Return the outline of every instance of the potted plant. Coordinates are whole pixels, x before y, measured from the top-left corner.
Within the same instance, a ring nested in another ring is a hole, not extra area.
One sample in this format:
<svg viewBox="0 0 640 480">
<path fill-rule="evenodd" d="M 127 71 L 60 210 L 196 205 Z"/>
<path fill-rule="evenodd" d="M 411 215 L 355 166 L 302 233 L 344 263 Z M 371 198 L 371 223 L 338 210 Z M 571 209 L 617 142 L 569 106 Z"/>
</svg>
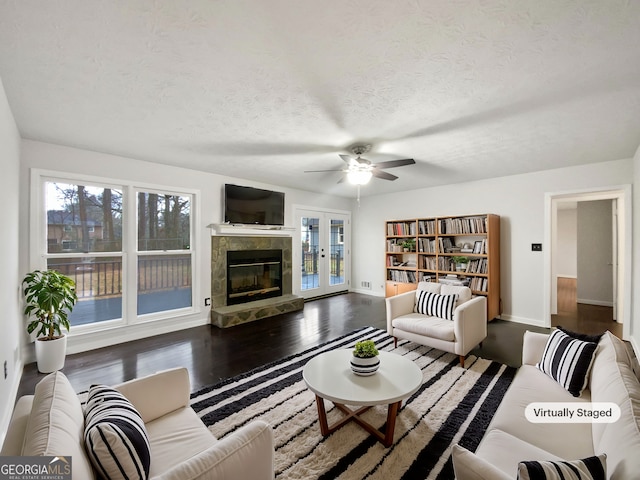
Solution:
<svg viewBox="0 0 640 480">
<path fill-rule="evenodd" d="M 465 256 L 453 256 L 452 259 L 455 264 L 456 267 L 455 267 L 457 271 L 461 271 L 463 272 L 467 270 L 468 262 L 469 262 L 469 258 Z"/>
<path fill-rule="evenodd" d="M 411 238 L 410 239 L 406 239 L 402 244 L 402 246 L 405 252 L 410 252 L 415 251 L 415 247 L 416 243 L 415 239 Z"/>
<path fill-rule="evenodd" d="M 39 371 L 43 373 L 49 373 L 60 369 L 64 366 L 67 338 L 60 328 L 63 327 L 68 331 L 70 327 L 68 316 L 77 301 L 77 295 L 73 279 L 54 270 L 39 271 L 35 270 L 25 276 L 22 283 L 26 304 L 24 312 L 28 317 L 35 317 L 28 325 L 27 329 L 30 334 L 36 331 L 37 337 L 35 343 L 36 357 Z"/>
<path fill-rule="evenodd" d="M 353 355 L 351 361 L 351 369 L 356 375 L 367 376 L 374 374 L 377 370 L 379 366 L 378 351 L 375 344 L 372 340 L 364 340 L 356 343 L 353 351 Z"/>
</svg>

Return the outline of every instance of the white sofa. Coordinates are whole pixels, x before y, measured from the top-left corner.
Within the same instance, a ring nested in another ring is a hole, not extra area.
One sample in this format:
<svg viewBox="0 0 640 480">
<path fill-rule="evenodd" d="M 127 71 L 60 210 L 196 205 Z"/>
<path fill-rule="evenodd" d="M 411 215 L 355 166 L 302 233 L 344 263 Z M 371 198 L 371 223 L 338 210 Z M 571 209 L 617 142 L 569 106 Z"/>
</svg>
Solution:
<svg viewBox="0 0 640 480">
<path fill-rule="evenodd" d="M 474 455 L 454 445 L 453 460 L 457 480 L 504 479 L 515 479 L 519 462 L 531 460 L 538 461 L 577 460 L 605 453 L 607 478 L 617 480 L 640 479 L 640 384 L 633 370 L 632 359 L 623 342 L 608 332 L 601 337 L 588 378 L 587 388 L 580 397 L 574 397 L 557 382 L 536 367 L 542 356 L 548 338 L 546 334 L 526 332 L 524 337 L 523 364 L 508 389 Z M 613 402 L 621 408 L 621 418 L 613 423 L 530 423 L 525 416 L 525 409 L 531 402 Z"/>
<path fill-rule="evenodd" d="M 386 298 L 386 308 L 387 330 L 388 334 L 396 339 L 400 338 L 459 355 L 461 365 L 464 366 L 464 357 L 487 337 L 487 315 L 486 298 L 482 296 L 472 297 L 471 290 L 467 287 L 449 285 L 433 282 L 419 282 L 416 291 L 412 291 Z M 416 311 L 416 303 L 417 293 L 421 290 L 442 295 L 459 295 L 454 311 L 452 320 L 425 315 Z"/>
<path fill-rule="evenodd" d="M 273 458 L 274 454 L 273 431 L 268 424 L 258 421 L 249 424 L 221 440 L 216 440 L 190 406 L 190 385 L 188 371 L 183 368 L 177 368 L 127 382 L 115 387 L 132 403 L 141 416 L 148 434 L 151 453 L 150 479 L 274 479 Z M 17 402 L 2 450 L 0 455 L 39 455 L 72 456 L 72 477 L 76 480 L 94 479 L 96 475 L 85 451 L 83 440 L 84 418 L 81 401 L 62 372 L 54 372 L 43 379 L 36 387 L 34 395 L 23 396 Z"/>
</svg>

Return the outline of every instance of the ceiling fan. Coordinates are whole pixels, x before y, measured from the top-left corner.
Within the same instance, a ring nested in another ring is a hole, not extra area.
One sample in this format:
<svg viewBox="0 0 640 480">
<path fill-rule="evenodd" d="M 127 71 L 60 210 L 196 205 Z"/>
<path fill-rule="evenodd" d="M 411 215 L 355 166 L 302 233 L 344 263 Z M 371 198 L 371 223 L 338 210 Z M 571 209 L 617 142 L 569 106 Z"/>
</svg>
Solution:
<svg viewBox="0 0 640 480">
<path fill-rule="evenodd" d="M 342 183 L 345 178 L 351 183 L 355 185 L 365 185 L 374 177 L 392 181 L 397 179 L 398 177 L 382 170 L 408 165 L 415 164 L 415 159 L 401 159 L 374 163 L 360 156 L 371 150 L 371 144 L 364 144 L 360 145 L 354 145 L 350 150 L 356 157 L 343 154 L 338 154 L 347 165 L 343 168 L 322 170 L 305 171 L 305 173 L 340 171 L 346 174 L 338 183 Z"/>
</svg>

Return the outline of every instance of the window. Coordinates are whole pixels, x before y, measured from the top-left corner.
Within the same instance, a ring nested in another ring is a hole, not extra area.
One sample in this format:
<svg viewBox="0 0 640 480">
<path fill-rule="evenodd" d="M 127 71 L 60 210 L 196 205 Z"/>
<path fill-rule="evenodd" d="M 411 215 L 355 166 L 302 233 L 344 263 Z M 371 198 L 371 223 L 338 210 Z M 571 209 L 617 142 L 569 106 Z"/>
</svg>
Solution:
<svg viewBox="0 0 640 480">
<path fill-rule="evenodd" d="M 45 181 L 45 203 L 47 236 L 47 268 L 57 270 L 75 280 L 77 294 L 79 299 L 70 316 L 70 323 L 75 326 L 108 321 L 122 318 L 122 206 L 123 192 L 121 188 L 74 184 L 55 181 Z"/>
<path fill-rule="evenodd" d="M 135 188 L 131 185 L 116 185 L 45 177 L 41 175 L 37 180 L 43 184 L 44 200 L 43 210 L 34 213 L 39 219 L 44 217 L 45 233 L 38 236 L 43 239 L 36 258 L 44 257 L 47 269 L 55 269 L 74 279 L 79 300 L 70 316 L 70 322 L 74 327 L 84 325 L 88 328 L 98 328 L 106 322 L 126 324 L 135 323 L 142 316 L 149 320 L 193 312 L 193 252 L 192 245 L 193 227 L 192 216 L 193 194 L 168 191 Z"/>
<path fill-rule="evenodd" d="M 191 275 L 192 267 L 190 244 L 191 234 L 191 196 L 153 193 L 155 192 L 137 191 L 137 201 L 138 289 L 137 294 L 138 316 L 165 310 L 191 307 L 192 303 Z"/>
</svg>

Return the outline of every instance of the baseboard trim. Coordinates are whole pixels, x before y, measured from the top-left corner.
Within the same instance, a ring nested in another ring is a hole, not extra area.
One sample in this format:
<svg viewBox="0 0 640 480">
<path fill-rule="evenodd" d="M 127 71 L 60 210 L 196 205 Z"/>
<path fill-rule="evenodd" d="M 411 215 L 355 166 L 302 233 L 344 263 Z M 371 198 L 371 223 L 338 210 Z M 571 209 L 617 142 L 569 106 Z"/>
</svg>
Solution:
<svg viewBox="0 0 640 480">
<path fill-rule="evenodd" d="M 532 319 L 503 314 L 498 317 L 503 320 L 521 324 L 524 324 L 543 328 L 547 328 L 543 320 Z"/>
<path fill-rule="evenodd" d="M 578 298 L 577 303 L 590 305 L 599 306 L 609 307 L 613 307 L 613 302 L 611 301 L 605 301 L 588 299 L 584 299 Z"/>
<path fill-rule="evenodd" d="M 361 294 L 378 297 L 383 297 L 385 296 L 384 291 L 382 292 L 375 292 L 371 290 L 367 289 L 350 289 L 349 292 Z"/>
</svg>

